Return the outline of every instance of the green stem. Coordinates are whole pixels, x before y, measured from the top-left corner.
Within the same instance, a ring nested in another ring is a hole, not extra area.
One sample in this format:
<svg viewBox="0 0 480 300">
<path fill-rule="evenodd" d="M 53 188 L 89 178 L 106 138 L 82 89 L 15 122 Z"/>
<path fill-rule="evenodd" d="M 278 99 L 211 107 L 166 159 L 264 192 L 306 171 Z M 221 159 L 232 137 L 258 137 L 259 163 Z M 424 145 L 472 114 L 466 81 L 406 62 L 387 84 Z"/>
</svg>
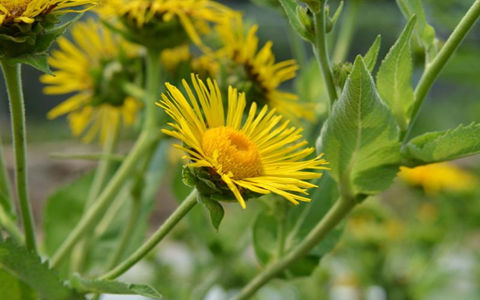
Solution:
<svg viewBox="0 0 480 300">
<path fill-rule="evenodd" d="M 11 184 L 4 158 L 1 136 L 0 137 L 0 197 L 3 197 L 0 200 L 0 204 L 10 215 L 15 216 L 15 212 L 13 202 L 13 194 L 11 188 Z"/>
<path fill-rule="evenodd" d="M 430 89 L 444 67 L 448 61 L 480 16 L 480 0 L 476 0 L 461 20 L 437 55 L 430 64 L 426 67 L 425 71 L 419 81 L 415 90 L 415 102 L 412 111 L 412 120 L 409 125 L 407 132 L 404 137 L 404 142 L 407 141 L 418 115 L 420 109 Z"/>
<path fill-rule="evenodd" d="M 23 236 L 21 232 L 18 228 L 14 219 L 13 221 L 11 217 L 8 213 L 7 214 L 1 206 L 0 208 L 0 226 L 1 226 L 8 232 L 9 236 L 16 240 L 19 244 L 24 244 L 24 240 Z"/>
<path fill-rule="evenodd" d="M 195 205 L 197 202 L 197 192 L 195 188 L 180 205 L 167 219 L 153 235 L 135 252 L 118 266 L 112 270 L 100 277 L 102 279 L 113 280 L 128 270 L 150 252 L 175 226 Z"/>
<path fill-rule="evenodd" d="M 259 289 L 270 280 L 280 273 L 292 264 L 309 253 L 313 247 L 315 247 L 351 210 L 354 207 L 355 203 L 352 199 L 340 198 L 332 207 L 325 216 L 315 227 L 301 243 L 290 252 L 274 263 L 266 268 L 244 287 L 234 299 L 237 300 L 247 299 L 253 295 Z"/>
<path fill-rule="evenodd" d="M 349 50 L 352 39 L 353 33 L 355 29 L 355 24 L 359 6 L 359 0 L 355 0 L 351 2 L 349 0 L 346 4 L 346 9 L 341 28 L 338 37 L 333 53 L 333 59 L 332 59 L 334 63 L 340 63 L 345 60 Z"/>
<path fill-rule="evenodd" d="M 89 192 L 84 210 L 84 214 L 88 210 L 97 198 L 105 184 L 112 165 L 112 160 L 108 159 L 105 159 L 100 161 L 97 167 L 91 187 Z M 72 254 L 72 271 L 82 273 L 84 270 L 89 247 L 92 241 L 92 234 L 84 238 Z M 118 144 L 119 128 L 118 122 L 108 133 L 103 145 L 103 150 L 102 154 L 107 157 L 113 154 Z"/>
<path fill-rule="evenodd" d="M 144 100 L 145 104 L 146 114 L 146 119 L 145 128 L 148 130 L 152 130 L 157 128 L 158 120 L 158 113 L 162 110 L 159 110 L 155 103 L 158 99 L 158 95 L 160 90 L 160 78 L 161 74 L 160 63 L 160 52 L 158 51 L 148 49 L 147 52 L 147 58 L 146 91 Z"/>
<path fill-rule="evenodd" d="M 153 132 L 143 131 L 140 136 L 135 145 L 111 180 L 88 211 L 84 214 L 82 218 L 56 252 L 51 261 L 52 268 L 57 267 L 83 235 L 89 231 L 99 220 L 101 216 L 111 203 L 125 181 L 131 176 L 131 172 L 135 169 L 139 160 L 142 159 L 145 152 L 156 140 L 156 134 Z"/>
<path fill-rule="evenodd" d="M 138 219 L 141 209 L 141 199 L 137 197 L 133 197 L 131 203 L 131 207 L 130 209 L 128 222 L 126 227 L 122 234 L 120 241 L 115 251 L 111 257 L 109 263 L 108 261 L 107 270 L 113 269 L 122 257 L 132 237 L 132 235 L 137 225 Z"/>
<path fill-rule="evenodd" d="M 319 12 L 314 13 L 315 40 L 313 47 L 313 51 L 320 67 L 323 75 L 324 83 L 325 83 L 329 98 L 329 110 L 330 110 L 337 98 L 337 93 L 334 82 L 332 72 L 331 65 L 329 59 L 327 47 L 326 32 L 326 26 L 325 3 L 322 8 Z"/>
<path fill-rule="evenodd" d="M 35 229 L 31 206 L 29 201 L 28 192 L 26 156 L 26 139 L 25 112 L 23 95 L 21 77 L 21 64 L 10 65 L 4 60 L 2 60 L 2 66 L 9 98 L 11 114 L 13 142 L 15 155 L 15 179 L 17 196 L 19 200 L 20 208 L 25 236 L 26 244 L 27 248 L 36 252 Z"/>
</svg>

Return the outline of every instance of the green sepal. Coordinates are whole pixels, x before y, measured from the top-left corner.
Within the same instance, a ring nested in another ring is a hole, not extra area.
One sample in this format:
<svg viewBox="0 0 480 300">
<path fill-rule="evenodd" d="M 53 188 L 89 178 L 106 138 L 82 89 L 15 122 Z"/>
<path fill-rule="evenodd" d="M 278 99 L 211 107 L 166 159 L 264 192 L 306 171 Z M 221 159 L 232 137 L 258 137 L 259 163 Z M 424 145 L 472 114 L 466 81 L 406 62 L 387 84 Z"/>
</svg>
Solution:
<svg viewBox="0 0 480 300">
<path fill-rule="evenodd" d="M 480 123 L 473 123 L 469 125 L 459 125 L 457 128 L 444 131 L 430 132 L 414 138 L 409 141 L 403 150 L 403 154 L 406 160 L 408 165 L 412 166 L 425 164 L 456 159 L 480 153 Z"/>
<path fill-rule="evenodd" d="M 224 210 L 222 205 L 217 201 L 207 197 L 201 194 L 199 194 L 198 198 L 200 203 L 202 203 L 209 213 L 211 223 L 213 227 L 217 230 L 219 229 L 219 226 L 224 216 Z"/>
<path fill-rule="evenodd" d="M 368 70 L 372 73 L 376 65 L 381 43 L 381 35 L 378 35 L 373 43 L 367 52 L 364 56 L 364 60 Z"/>
<path fill-rule="evenodd" d="M 307 29 L 303 23 L 302 23 L 301 19 L 297 14 L 297 4 L 295 0 L 279 0 L 280 3 L 286 15 L 289 22 L 295 31 L 304 39 L 308 41 L 314 41 L 314 36 L 313 31 Z"/>
<path fill-rule="evenodd" d="M 121 282 L 108 280 L 82 278 L 78 274 L 74 274 L 69 281 L 70 285 L 79 292 L 84 293 L 111 294 L 136 295 L 144 296 L 149 298 L 158 299 L 162 298 L 162 296 L 157 290 L 152 287 L 148 285 L 134 284 L 129 284 Z"/>
<path fill-rule="evenodd" d="M 54 23 L 58 23 L 58 19 L 53 16 L 42 16 L 39 20 L 32 24 L 26 24 L 11 26 L 0 33 L 0 58 L 5 58 L 8 64 L 13 64 L 20 63 L 27 64 L 45 73 L 52 74 L 47 62 L 48 55 L 47 52 L 55 40 L 64 33 L 67 28 L 74 22 L 81 18 L 82 14 L 78 14 L 76 17 L 54 28 Z M 21 25 L 29 25 L 28 31 Z"/>
</svg>

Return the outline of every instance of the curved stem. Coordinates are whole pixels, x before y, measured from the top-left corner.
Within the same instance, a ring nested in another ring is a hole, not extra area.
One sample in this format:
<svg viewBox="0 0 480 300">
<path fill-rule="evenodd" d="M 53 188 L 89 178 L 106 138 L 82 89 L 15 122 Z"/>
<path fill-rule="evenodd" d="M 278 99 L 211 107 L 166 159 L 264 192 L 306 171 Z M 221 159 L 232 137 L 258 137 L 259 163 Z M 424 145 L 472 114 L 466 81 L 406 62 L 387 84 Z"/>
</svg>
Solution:
<svg viewBox="0 0 480 300">
<path fill-rule="evenodd" d="M 421 107 L 431 87 L 448 61 L 480 16 L 480 0 L 476 0 L 461 20 L 437 55 L 430 64 L 426 67 L 425 71 L 419 81 L 415 90 L 415 102 L 412 111 L 412 120 L 409 125 L 407 132 L 404 137 L 404 142 L 408 139 Z"/>
<path fill-rule="evenodd" d="M 101 216 L 112 201 L 126 180 L 130 177 L 132 170 L 136 167 L 139 160 L 142 159 L 145 152 L 156 140 L 156 136 L 154 132 L 143 131 L 141 134 L 135 145 L 118 170 L 106 187 L 92 206 L 83 216 L 75 228 L 72 230 L 67 238 L 56 252 L 51 261 L 51 267 L 54 268 L 61 262 L 83 235 L 93 227 L 97 223 Z"/>
<path fill-rule="evenodd" d="M 7 214 L 1 206 L 0 209 L 0 230 L 2 226 L 7 232 L 8 232 L 9 236 L 16 240 L 19 244 L 24 244 L 24 238 L 21 232 L 18 228 L 14 219 L 13 221 L 11 217 L 8 213 Z"/>
<path fill-rule="evenodd" d="M 328 212 L 301 243 L 290 252 L 274 263 L 265 269 L 244 287 L 234 299 L 237 300 L 247 299 L 253 295 L 259 289 L 270 280 L 280 273 L 296 261 L 309 253 L 313 247 L 319 243 L 350 211 L 354 207 L 355 203 L 352 199 L 340 198 L 332 207 Z"/>
<path fill-rule="evenodd" d="M 322 9 L 318 12 L 314 13 L 315 40 L 313 47 L 313 51 L 322 71 L 324 82 L 326 86 L 329 98 L 330 110 L 337 98 L 337 93 L 334 82 L 333 78 L 332 71 L 329 59 L 327 47 L 326 34 L 325 4 L 321 4 L 323 5 Z"/>
<path fill-rule="evenodd" d="M 35 230 L 33 216 L 28 194 L 27 170 L 26 161 L 26 139 L 25 116 L 24 100 L 23 95 L 21 77 L 21 64 L 10 65 L 4 60 L 2 60 L 2 67 L 8 92 L 11 114 L 12 131 L 15 156 L 15 179 L 17 196 L 19 200 L 25 238 L 27 248 L 36 252 Z"/>
<path fill-rule="evenodd" d="M 197 192 L 195 188 L 180 205 L 167 219 L 153 235 L 135 252 L 128 258 L 118 266 L 109 272 L 99 278 L 102 279 L 112 280 L 123 274 L 150 252 L 175 226 L 195 205 L 197 202 Z"/>
<path fill-rule="evenodd" d="M 355 0 L 351 2 L 349 0 L 346 4 L 346 9 L 342 24 L 335 47 L 333 53 L 333 59 L 332 59 L 334 63 L 340 63 L 345 60 L 349 50 L 352 39 L 353 33 L 355 29 L 355 24 L 359 6 L 359 0 Z"/>
<path fill-rule="evenodd" d="M 112 163 L 112 160 L 108 159 L 103 159 L 98 164 L 90 190 L 87 199 L 84 209 L 85 213 L 91 205 L 92 205 L 106 183 L 107 177 L 110 171 Z M 91 235 L 84 238 L 72 254 L 72 271 L 82 273 L 84 269 L 89 247 L 93 238 Z M 118 143 L 119 127 L 119 123 L 116 123 L 110 130 L 107 135 L 107 137 L 103 144 L 102 156 L 109 157 L 114 153 Z"/>
</svg>

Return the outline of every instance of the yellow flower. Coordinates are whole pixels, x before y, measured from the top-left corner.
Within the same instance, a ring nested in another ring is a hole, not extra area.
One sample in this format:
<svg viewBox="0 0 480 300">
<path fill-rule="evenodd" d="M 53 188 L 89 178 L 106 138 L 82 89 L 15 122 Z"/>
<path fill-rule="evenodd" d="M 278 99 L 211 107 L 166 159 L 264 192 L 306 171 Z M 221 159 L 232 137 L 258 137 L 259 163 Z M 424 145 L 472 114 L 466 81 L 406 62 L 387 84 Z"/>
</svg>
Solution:
<svg viewBox="0 0 480 300">
<path fill-rule="evenodd" d="M 139 43 L 150 45 L 154 45 L 158 48 L 171 48 L 185 43 L 190 38 L 196 45 L 203 46 L 199 35 L 208 32 L 210 23 L 217 23 L 225 18 L 235 14 L 232 10 L 221 4 L 210 0 L 104 0 L 100 9 L 101 15 L 108 17 L 115 16 L 120 17 L 122 22 L 129 28 L 130 32 L 129 37 Z"/>
<path fill-rule="evenodd" d="M 435 194 L 441 191 L 468 191 L 474 188 L 478 183 L 478 179 L 473 175 L 449 163 L 437 163 L 413 168 L 400 167 L 399 177 L 409 184 L 418 186 L 422 186 L 427 194 Z"/>
<path fill-rule="evenodd" d="M 191 60 L 191 55 L 189 47 L 187 44 L 180 46 L 163 50 L 160 55 L 160 59 L 163 67 L 168 71 L 173 73 L 181 63 L 188 62 Z"/>
<path fill-rule="evenodd" d="M 80 7 L 87 4 L 87 8 L 96 3 L 98 1 L 88 0 L 0 0 L 0 25 L 11 23 L 23 23 L 30 24 L 34 22 L 36 17 L 48 14 L 55 14 L 60 13 L 62 14 L 70 12 L 80 12 L 84 10 Z"/>
<path fill-rule="evenodd" d="M 279 62 L 276 62 L 272 49 L 273 43 L 269 40 L 259 51 L 259 40 L 256 34 L 258 27 L 257 25 L 251 26 L 246 34 L 242 19 L 239 15 L 239 17 L 226 19 L 224 23 L 217 26 L 217 30 L 221 39 L 222 47 L 217 53 L 218 56 L 234 63 L 233 64 L 241 67 L 236 73 L 234 69 L 235 77 L 231 75 L 232 70 L 228 70 L 229 74 L 224 77 L 230 78 L 226 82 L 242 91 L 246 92 L 247 98 L 251 101 L 255 101 L 261 104 L 266 104 L 278 110 L 278 112 L 292 120 L 300 118 L 312 119 L 314 115 L 311 109 L 300 104 L 297 95 L 291 93 L 280 91 L 279 87 L 282 83 L 294 78 L 298 69 L 296 61 L 292 59 Z"/>
<path fill-rule="evenodd" d="M 310 199 L 299 194 L 308 195 L 307 189 L 316 186 L 304 180 L 322 177 L 321 173 L 311 171 L 327 169 L 325 160 L 320 155 L 312 159 L 304 159 L 315 150 L 311 148 L 305 148 L 306 141 L 301 141 L 301 129 L 289 126 L 289 121 L 282 120 L 281 116 L 275 115 L 275 110 L 269 110 L 265 105 L 257 115 L 257 104 L 253 102 L 244 121 L 244 111 L 246 107 L 245 93 L 237 93 L 236 89 L 228 87 L 228 103 L 225 114 L 221 93 L 216 82 L 208 79 L 206 84 L 192 73 L 192 82 L 196 97 L 185 79 L 183 85 L 189 100 L 174 86 L 166 83 L 167 93 L 162 95 L 162 100 L 159 104 L 176 123 L 169 123 L 173 130 L 162 130 L 167 134 L 177 138 L 183 142 L 183 146 L 176 146 L 186 152 L 190 161 L 189 167 L 206 171 L 211 181 L 227 189 L 237 199 L 241 206 L 245 208 L 244 192 L 248 191 L 260 194 L 276 193 L 297 205 L 301 201 L 310 201 Z"/>
<path fill-rule="evenodd" d="M 43 75 L 40 80 L 47 85 L 44 90 L 46 94 L 63 94 L 76 93 L 65 101 L 51 110 L 47 116 L 50 120 L 67 113 L 72 133 L 77 136 L 85 132 L 84 141 L 89 142 L 100 132 L 100 140 L 104 141 L 108 133 L 122 122 L 128 126 L 135 121 L 137 113 L 142 106 L 141 102 L 124 94 L 120 86 L 126 81 L 131 80 L 137 70 L 129 70 L 135 66 L 137 49 L 131 45 L 116 38 L 92 19 L 84 23 L 77 23 L 72 29 L 73 43 L 62 36 L 58 41 L 60 49 L 53 52 L 49 60 L 49 64 L 56 69 L 55 76 Z"/>
</svg>

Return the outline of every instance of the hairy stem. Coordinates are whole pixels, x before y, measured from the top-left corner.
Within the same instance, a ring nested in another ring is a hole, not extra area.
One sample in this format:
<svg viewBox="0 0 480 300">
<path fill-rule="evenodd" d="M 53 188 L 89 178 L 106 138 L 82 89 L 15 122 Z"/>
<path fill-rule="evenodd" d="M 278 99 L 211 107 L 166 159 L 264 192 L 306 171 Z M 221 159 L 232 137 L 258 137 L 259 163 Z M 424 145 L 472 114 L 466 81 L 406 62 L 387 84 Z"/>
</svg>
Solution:
<svg viewBox="0 0 480 300">
<path fill-rule="evenodd" d="M 11 214 L 9 215 L 15 216 L 15 212 L 13 202 L 13 194 L 11 188 L 11 184 L 4 158 L 1 136 L 0 137 L 0 206 L 2 206 L 6 213 Z"/>
<path fill-rule="evenodd" d="M 480 16 L 480 0 L 476 0 L 460 21 L 437 55 L 430 64 L 426 67 L 425 71 L 419 81 L 415 90 L 415 102 L 412 111 L 412 120 L 409 125 L 406 133 L 404 137 L 404 142 L 407 141 L 418 115 L 418 113 L 429 91 L 433 84 L 448 61 Z"/>
<path fill-rule="evenodd" d="M 112 280 L 123 274 L 144 257 L 158 244 L 195 205 L 197 202 L 197 192 L 195 188 L 180 205 L 167 219 L 153 235 L 136 251 L 118 266 L 112 270 L 100 277 L 102 279 Z"/>
<path fill-rule="evenodd" d="M 322 4 L 322 9 L 318 12 L 314 13 L 315 41 L 313 45 L 313 51 L 320 67 L 323 75 L 324 83 L 325 83 L 329 98 L 329 104 L 330 110 L 337 98 L 337 93 L 334 82 L 333 77 L 331 66 L 328 54 L 326 34 L 326 23 L 325 4 Z"/>
<path fill-rule="evenodd" d="M 352 199 L 340 198 L 331 208 L 328 212 L 301 243 L 296 246 L 293 250 L 271 265 L 266 268 L 245 286 L 234 299 L 237 300 L 247 299 L 273 278 L 298 260 L 306 255 L 345 217 L 351 210 L 354 207 L 355 203 Z"/>
<path fill-rule="evenodd" d="M 19 201 L 26 244 L 27 248 L 36 252 L 35 230 L 33 216 L 28 194 L 27 170 L 26 161 L 26 138 L 25 115 L 24 101 L 21 78 L 21 64 L 10 65 L 4 60 L 2 60 L 2 67 L 8 92 L 11 114 L 12 133 L 15 157 L 15 180 L 17 196 Z"/>
</svg>

